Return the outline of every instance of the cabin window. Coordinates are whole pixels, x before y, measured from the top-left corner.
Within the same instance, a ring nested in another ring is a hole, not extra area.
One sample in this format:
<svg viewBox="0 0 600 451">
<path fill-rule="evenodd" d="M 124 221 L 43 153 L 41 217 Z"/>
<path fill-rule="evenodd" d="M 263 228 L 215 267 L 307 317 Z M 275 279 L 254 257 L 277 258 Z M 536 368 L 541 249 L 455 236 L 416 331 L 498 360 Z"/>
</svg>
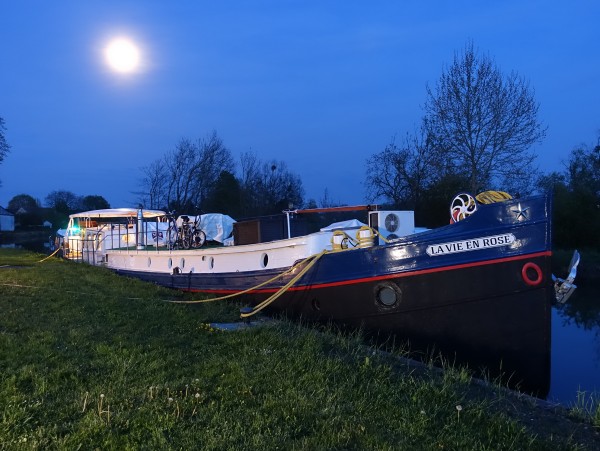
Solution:
<svg viewBox="0 0 600 451">
<path fill-rule="evenodd" d="M 167 264 L 168 264 L 168 268 L 171 269 L 172 267 L 172 258 L 169 258 Z"/>
<path fill-rule="evenodd" d="M 214 268 L 214 257 L 210 257 L 209 260 L 209 268 L 212 269 Z"/>
<path fill-rule="evenodd" d="M 150 267 L 151 267 L 151 259 L 152 258 L 148 257 L 147 262 L 147 266 Z"/>
<path fill-rule="evenodd" d="M 185 258 L 181 258 L 180 261 L 180 265 L 179 265 L 181 269 L 182 267 L 182 270 L 185 266 Z"/>
</svg>

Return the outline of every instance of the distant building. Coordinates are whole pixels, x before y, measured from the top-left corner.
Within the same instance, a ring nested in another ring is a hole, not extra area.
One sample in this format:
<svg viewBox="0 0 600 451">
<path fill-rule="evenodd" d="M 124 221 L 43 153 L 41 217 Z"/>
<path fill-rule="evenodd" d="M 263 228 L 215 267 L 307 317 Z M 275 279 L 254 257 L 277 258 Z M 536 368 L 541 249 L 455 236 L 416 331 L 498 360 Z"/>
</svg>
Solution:
<svg viewBox="0 0 600 451">
<path fill-rule="evenodd" d="M 15 223 L 15 218 L 13 214 L 4 208 L 0 206 L 0 231 L 14 231 Z"/>
</svg>

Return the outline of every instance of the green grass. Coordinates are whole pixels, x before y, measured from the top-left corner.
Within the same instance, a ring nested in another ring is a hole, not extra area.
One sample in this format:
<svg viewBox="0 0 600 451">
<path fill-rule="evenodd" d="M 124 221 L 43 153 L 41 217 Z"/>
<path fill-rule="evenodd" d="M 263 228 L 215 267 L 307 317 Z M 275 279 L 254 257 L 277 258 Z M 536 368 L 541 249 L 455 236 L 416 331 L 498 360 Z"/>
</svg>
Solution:
<svg viewBox="0 0 600 451">
<path fill-rule="evenodd" d="M 589 419 L 596 428 L 600 429 L 600 393 L 590 393 L 583 391 L 577 391 L 577 398 L 571 410 L 572 415 L 578 418 L 585 419 Z"/>
<path fill-rule="evenodd" d="M 239 305 L 224 302 L 196 305 L 169 304 L 164 300 L 191 299 L 188 295 L 114 275 L 111 271 L 52 258 L 39 264 L 40 255 L 11 250 L 0 250 L 0 449 L 201 449 L 205 450 L 280 449 L 390 449 L 576 449 L 577 440 L 559 440 L 533 432 L 500 407 L 506 396 L 498 389 L 493 396 L 474 396 L 467 371 L 450 367 L 443 373 L 425 370 L 365 345 L 359 334 L 350 335 L 281 321 L 232 333 L 213 330 L 207 323 L 237 320 Z"/>
</svg>

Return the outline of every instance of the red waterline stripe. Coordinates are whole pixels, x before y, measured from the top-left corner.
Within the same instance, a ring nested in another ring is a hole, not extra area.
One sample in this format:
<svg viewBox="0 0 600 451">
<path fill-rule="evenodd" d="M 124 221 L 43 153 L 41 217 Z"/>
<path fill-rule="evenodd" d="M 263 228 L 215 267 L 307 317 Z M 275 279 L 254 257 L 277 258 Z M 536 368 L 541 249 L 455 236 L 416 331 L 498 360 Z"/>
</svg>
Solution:
<svg viewBox="0 0 600 451">
<path fill-rule="evenodd" d="M 287 291 L 298 291 L 312 289 L 319 289 L 340 286 L 364 283 L 375 281 L 404 277 L 409 277 L 440 272 L 490 265 L 539 257 L 551 257 L 552 251 L 545 251 L 514 257 L 508 257 L 492 260 L 447 266 L 421 270 L 371 277 L 335 282 L 311 285 L 306 285 L 298 287 L 291 287 Z M 184 291 L 220 294 L 230 294 L 239 292 L 244 290 L 204 290 L 193 289 Z M 272 289 L 254 290 L 249 293 L 276 293 L 280 288 Z"/>
</svg>

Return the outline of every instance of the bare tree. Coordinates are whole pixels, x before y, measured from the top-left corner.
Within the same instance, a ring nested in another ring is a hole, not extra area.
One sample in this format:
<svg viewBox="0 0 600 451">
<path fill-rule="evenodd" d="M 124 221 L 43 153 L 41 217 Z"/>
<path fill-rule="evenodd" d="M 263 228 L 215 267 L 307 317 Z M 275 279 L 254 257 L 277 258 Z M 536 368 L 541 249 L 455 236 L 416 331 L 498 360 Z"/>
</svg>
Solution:
<svg viewBox="0 0 600 451">
<path fill-rule="evenodd" d="M 245 213 L 255 215 L 278 213 L 287 208 L 302 206 L 304 192 L 300 178 L 288 170 L 286 164 L 282 161 L 273 160 L 268 162 L 260 161 L 254 153 L 248 152 L 241 155 L 241 166 L 242 170 L 241 181 L 244 201 Z"/>
<path fill-rule="evenodd" d="M 5 130 L 6 130 L 4 118 L 0 117 L 0 163 L 2 163 L 5 157 L 8 153 L 10 149 L 10 147 L 5 137 Z M 0 185 L 1 187 L 1 182 Z"/>
<path fill-rule="evenodd" d="M 367 196 L 371 202 L 381 199 L 391 202 L 394 206 L 415 209 L 425 191 L 438 179 L 443 176 L 444 172 L 438 153 L 433 151 L 431 140 L 427 137 L 425 129 L 421 128 L 416 134 L 407 134 L 403 146 L 397 147 L 394 137 L 383 151 L 372 156 L 367 161 L 367 175 L 366 180 Z"/>
<path fill-rule="evenodd" d="M 80 206 L 84 211 L 104 209 L 109 209 L 110 205 L 108 201 L 102 196 L 98 195 L 85 195 L 81 200 Z"/>
<path fill-rule="evenodd" d="M 593 147 L 582 145 L 575 148 L 571 151 L 570 157 L 566 167 L 565 175 L 570 189 L 581 194 L 585 193 L 591 199 L 590 203 L 594 205 L 596 209 L 600 209 L 600 137 L 597 145 Z"/>
<path fill-rule="evenodd" d="M 203 204 L 215 187 L 222 171 L 234 172 L 234 163 L 230 152 L 225 146 L 214 130 L 211 134 L 194 142 L 186 138 L 181 139 L 174 149 L 162 158 L 141 169 L 143 173 L 140 183 L 144 190 L 138 193 L 140 203 L 149 208 L 162 208 L 191 213 L 203 208 Z"/>
<path fill-rule="evenodd" d="M 9 202 L 7 207 L 9 211 L 13 213 L 17 213 L 21 209 L 27 212 L 35 211 L 40 208 L 40 204 L 38 200 L 27 194 L 20 194 L 13 197 Z"/>
<path fill-rule="evenodd" d="M 79 196 L 69 191 L 61 190 L 53 191 L 46 196 L 45 201 L 46 206 L 52 208 L 61 213 L 68 214 L 81 209 L 82 197 Z"/>
<path fill-rule="evenodd" d="M 197 146 L 189 140 L 184 138 L 178 144 L 175 149 L 167 154 L 164 159 L 164 165 L 166 169 L 167 176 L 166 183 L 166 191 L 167 207 L 172 210 L 188 210 L 194 206 L 194 201 L 192 192 L 195 188 L 193 185 L 194 181 L 198 176 L 198 168 L 199 152 Z"/>
<path fill-rule="evenodd" d="M 330 195 L 327 186 L 324 190 L 323 194 L 319 201 L 319 206 L 322 208 L 328 208 L 341 206 L 345 205 L 342 202 L 338 201 L 337 202 L 332 200 L 332 199 Z"/>
<path fill-rule="evenodd" d="M 529 150 L 532 145 L 543 140 L 547 131 L 537 119 L 539 106 L 534 99 L 534 93 L 527 82 L 513 71 L 505 78 L 490 57 L 478 55 L 473 47 L 473 42 L 468 42 L 461 56 L 456 53 L 452 65 L 443 72 L 435 88 L 427 87 L 424 124 L 437 149 L 459 173 L 467 174 L 469 178 L 469 189 L 473 192 L 491 188 L 498 184 L 503 188 L 521 190 L 531 187 L 536 170 L 534 166 L 535 155 Z"/>
<path fill-rule="evenodd" d="M 138 199 L 139 203 L 146 208 L 155 209 L 167 208 L 168 202 L 167 203 L 166 189 L 167 175 L 166 166 L 162 158 L 142 168 L 143 176 L 139 183 L 143 187 L 144 191 L 138 192 Z"/>
<path fill-rule="evenodd" d="M 230 151 L 225 146 L 221 138 L 214 131 L 205 138 L 198 141 L 199 154 L 199 158 L 196 170 L 195 190 L 193 192 L 193 199 L 196 205 L 202 207 L 205 202 L 212 194 L 223 171 L 231 173 L 235 173 L 235 164 Z"/>
<path fill-rule="evenodd" d="M 204 198 L 201 209 L 205 212 L 219 212 L 237 218 L 242 214 L 242 192 L 240 182 L 233 173 L 224 170 L 221 173 L 207 197 Z"/>
<path fill-rule="evenodd" d="M 261 214 L 262 206 L 266 201 L 264 198 L 264 186 L 262 174 L 263 163 L 258 158 L 256 154 L 252 152 L 246 152 L 241 154 L 240 158 L 241 174 L 242 202 L 242 214 L 251 216 Z"/>
</svg>

